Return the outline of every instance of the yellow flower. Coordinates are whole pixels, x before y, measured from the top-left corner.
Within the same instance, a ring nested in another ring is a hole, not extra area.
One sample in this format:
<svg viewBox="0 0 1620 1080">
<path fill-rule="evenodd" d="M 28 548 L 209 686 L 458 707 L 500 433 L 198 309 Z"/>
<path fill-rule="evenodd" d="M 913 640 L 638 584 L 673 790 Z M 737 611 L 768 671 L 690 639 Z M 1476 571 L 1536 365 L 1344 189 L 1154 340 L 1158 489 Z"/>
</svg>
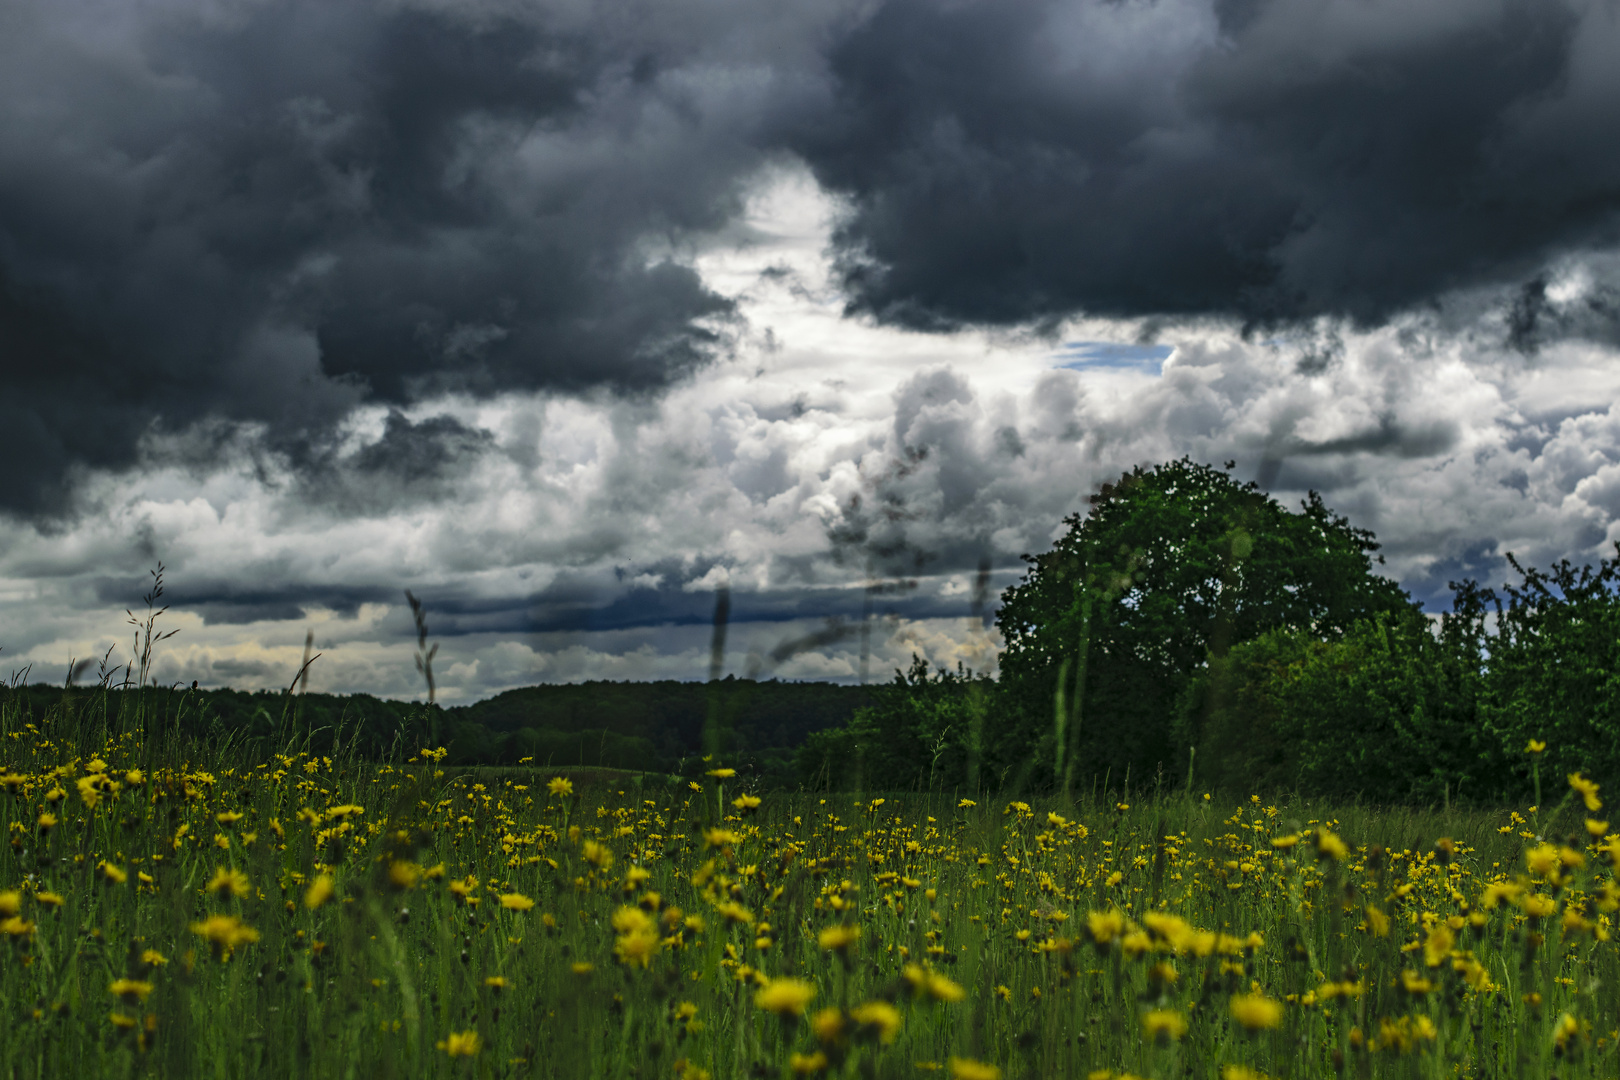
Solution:
<svg viewBox="0 0 1620 1080">
<path fill-rule="evenodd" d="M 960 1001 L 966 996 L 964 989 L 948 978 L 938 973 L 915 964 L 907 964 L 903 970 L 903 975 L 911 984 L 917 997 L 926 997 L 939 1002 L 952 1003 Z"/>
<path fill-rule="evenodd" d="M 233 811 L 216 813 L 215 817 L 216 823 L 224 825 L 229 825 L 241 820 L 244 816 L 242 813 Z"/>
<path fill-rule="evenodd" d="M 1171 1010 L 1151 1010 L 1144 1015 L 1142 1022 L 1145 1036 L 1150 1040 L 1175 1041 L 1180 1040 L 1186 1033 L 1188 1026 L 1186 1019 L 1178 1012 Z"/>
<path fill-rule="evenodd" d="M 62 907 L 65 903 L 65 898 L 60 894 L 48 891 L 42 891 L 35 894 L 35 900 L 39 903 L 58 908 Z"/>
<path fill-rule="evenodd" d="M 214 915 L 200 922 L 191 924 L 192 932 L 206 939 L 223 954 L 230 955 L 237 947 L 259 940 L 259 933 L 234 916 Z"/>
<path fill-rule="evenodd" d="M 1582 795 L 1587 811 L 1593 813 L 1599 811 L 1602 806 L 1598 793 L 1600 785 L 1583 777 L 1577 772 L 1568 775 L 1567 779 L 1571 787 Z"/>
<path fill-rule="evenodd" d="M 798 1016 L 803 1014 L 808 1004 L 816 995 L 816 986 L 803 980 L 792 978 L 781 978 L 768 981 L 755 995 L 755 1005 L 764 1010 L 784 1016 Z"/>
<path fill-rule="evenodd" d="M 168 963 L 167 959 L 162 953 L 155 949 L 147 949 L 142 952 L 141 959 L 142 963 L 151 967 L 159 967 Z"/>
<path fill-rule="evenodd" d="M 316 910 L 332 897 L 335 891 L 334 881 L 329 875 L 319 875 L 312 881 L 305 893 L 304 898 L 305 907 L 310 910 Z"/>
<path fill-rule="evenodd" d="M 578 961 L 571 964 L 571 970 L 575 975 L 582 976 L 588 975 L 595 970 L 595 965 L 587 961 Z"/>
<path fill-rule="evenodd" d="M 1280 1003 L 1257 993 L 1232 996 L 1229 1006 L 1232 1017 L 1247 1030 L 1252 1031 L 1276 1028 L 1281 1024 L 1283 1010 Z"/>
<path fill-rule="evenodd" d="M 1585 821 L 1585 828 L 1589 835 L 1594 839 L 1599 839 L 1607 834 L 1609 827 L 1609 822 L 1587 818 Z"/>
<path fill-rule="evenodd" d="M 493 976 L 485 978 L 485 985 L 497 993 L 501 992 L 508 988 L 511 984 L 504 976 Z"/>
<path fill-rule="evenodd" d="M 728 779 L 736 776 L 736 770 L 732 768 L 717 768 L 706 771 L 708 776 L 719 779 Z"/>
<path fill-rule="evenodd" d="M 549 794 L 560 797 L 567 797 L 573 795 L 573 785 L 569 779 L 561 777 L 555 777 L 548 782 L 547 787 Z"/>
<path fill-rule="evenodd" d="M 1556 911 L 1557 903 L 1552 897 L 1539 894 L 1522 897 L 1522 908 L 1525 914 L 1532 919 L 1539 919 L 1548 917 Z"/>
<path fill-rule="evenodd" d="M 519 893 L 501 894 L 498 898 L 500 906 L 505 909 L 523 912 L 531 910 L 536 904 L 533 900 Z"/>
<path fill-rule="evenodd" d="M 890 1044 L 895 1040 L 902 1025 L 902 1017 L 896 1006 L 884 1001 L 872 1001 L 854 1007 L 850 1012 L 850 1016 L 862 1033 L 877 1038 L 882 1044 Z"/>
<path fill-rule="evenodd" d="M 436 1043 L 437 1048 L 446 1052 L 449 1057 L 472 1056 L 477 1054 L 481 1047 L 481 1040 L 476 1030 L 469 1030 L 461 1033 L 451 1032 L 446 1039 Z"/>
<path fill-rule="evenodd" d="M 818 944 L 822 949 L 840 952 L 845 951 L 858 942 L 861 936 L 860 926 L 836 925 L 823 929 L 818 936 Z"/>
<path fill-rule="evenodd" d="M 42 812 L 37 819 L 37 826 L 41 832 L 47 832 L 58 824 L 58 820 L 56 816 L 48 812 Z"/>
<path fill-rule="evenodd" d="M 966 798 L 962 798 L 957 805 L 959 809 L 973 808 L 977 806 L 977 804 L 974 800 Z"/>
<path fill-rule="evenodd" d="M 1223 1067 L 1221 1074 L 1221 1080 L 1270 1080 L 1263 1072 L 1239 1064 L 1228 1064 Z"/>
<path fill-rule="evenodd" d="M 23 919 L 19 916 L 13 916 L 0 921 L 0 932 L 12 938 L 17 938 L 32 935 L 36 928 L 34 923 Z"/>
<path fill-rule="evenodd" d="M 739 811 L 745 814 L 756 810 L 761 804 L 761 799 L 756 796 L 745 794 L 733 800 L 733 806 Z"/>
<path fill-rule="evenodd" d="M 1106 912 L 1090 912 L 1087 916 L 1087 928 L 1094 943 L 1101 948 L 1125 931 L 1125 918 L 1117 908 Z"/>
<path fill-rule="evenodd" d="M 1376 907 L 1369 905 L 1366 910 L 1366 920 L 1368 931 L 1377 937 L 1387 937 L 1390 931 L 1390 917 Z"/>
<path fill-rule="evenodd" d="M 1436 923 L 1427 936 L 1424 946 L 1425 965 L 1429 967 L 1437 967 L 1448 958 L 1455 941 L 1455 935 L 1446 923 Z"/>
<path fill-rule="evenodd" d="M 1430 992 L 1433 988 L 1433 983 L 1429 980 L 1420 976 L 1415 972 L 1408 969 L 1401 972 L 1401 987 L 1409 994 L 1416 996 L 1421 996 Z"/>
<path fill-rule="evenodd" d="M 9 917 L 19 915 L 21 908 L 21 892 L 16 890 L 0 891 L 0 916 Z"/>
<path fill-rule="evenodd" d="M 1547 744 L 1543 741 L 1539 741 L 1531 738 L 1526 745 L 1525 752 L 1530 755 L 1538 755 L 1545 751 Z"/>
<path fill-rule="evenodd" d="M 393 888 L 402 891 L 414 888 L 421 875 L 421 869 L 414 863 L 408 860 L 392 860 L 389 865 L 388 876 L 390 884 Z"/>
<path fill-rule="evenodd" d="M 754 920 L 752 914 L 740 904 L 732 901 L 727 901 L 715 906 L 716 913 L 720 915 L 729 923 L 751 925 Z"/>
<path fill-rule="evenodd" d="M 818 1042 L 829 1045 L 841 1042 L 845 1033 L 846 1019 L 842 1011 L 835 1008 L 828 1008 L 819 1011 L 810 1019 L 812 1034 Z"/>
<path fill-rule="evenodd" d="M 953 1057 L 949 1058 L 949 1070 L 953 1080 L 1001 1080 L 1001 1071 L 997 1066 L 968 1059 Z"/>
<path fill-rule="evenodd" d="M 827 1056 L 822 1051 L 818 1050 L 808 1055 L 797 1052 L 793 1052 L 790 1056 L 789 1063 L 791 1071 L 796 1075 L 812 1075 L 826 1070 L 829 1064 Z"/>
<path fill-rule="evenodd" d="M 1317 837 L 1317 851 L 1320 858 L 1342 861 L 1348 855 L 1348 849 L 1343 840 L 1324 826 L 1319 831 Z"/>
<path fill-rule="evenodd" d="M 1526 854 L 1527 869 L 1533 874 L 1544 877 L 1556 878 L 1560 865 L 1558 849 L 1551 844 L 1543 843 L 1530 849 Z"/>
<path fill-rule="evenodd" d="M 155 986 L 150 982 L 121 978 L 110 983 L 110 991 L 113 995 L 129 1001 L 137 1001 L 144 1002 L 153 990 Z"/>
<path fill-rule="evenodd" d="M 214 893 L 228 892 L 238 899 L 248 898 L 252 892 L 249 880 L 243 871 L 218 867 L 213 877 L 205 887 L 205 892 Z"/>
<path fill-rule="evenodd" d="M 122 884 L 126 882 L 128 876 L 127 872 L 120 868 L 104 861 L 99 866 L 107 883 L 112 884 Z"/>
<path fill-rule="evenodd" d="M 1270 842 L 1272 847 L 1276 849 L 1288 849 L 1297 845 L 1301 837 L 1297 833 L 1272 838 Z"/>
<path fill-rule="evenodd" d="M 581 848 L 582 856 L 586 862 L 603 870 L 607 869 L 612 865 L 613 855 L 610 849 L 596 841 L 585 840 Z"/>
</svg>

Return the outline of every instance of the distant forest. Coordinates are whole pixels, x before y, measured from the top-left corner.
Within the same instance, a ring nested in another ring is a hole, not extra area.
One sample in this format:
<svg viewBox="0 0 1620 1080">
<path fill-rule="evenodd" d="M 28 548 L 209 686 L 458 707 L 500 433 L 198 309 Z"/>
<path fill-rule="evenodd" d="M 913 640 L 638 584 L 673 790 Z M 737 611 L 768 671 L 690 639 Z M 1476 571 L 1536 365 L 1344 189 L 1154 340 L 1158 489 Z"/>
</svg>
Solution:
<svg viewBox="0 0 1620 1080">
<path fill-rule="evenodd" d="M 151 698 L 149 714 L 165 717 L 188 735 L 276 741 L 306 740 L 317 753 L 344 746 L 370 758 L 443 745 L 450 765 L 514 765 L 527 758 L 537 767 L 601 767 L 667 773 L 697 771 L 703 755 L 716 754 L 757 782 L 776 787 L 793 784 L 795 754 L 812 733 L 845 725 L 871 699 L 865 688 L 819 682 L 759 681 L 729 678 L 713 682 L 595 682 L 521 687 L 469 705 L 446 708 L 371 696 L 181 688 L 119 691 L 34 684 L 0 691 L 0 700 L 38 718 L 65 705 L 70 712 L 122 709 L 136 692 Z"/>
</svg>

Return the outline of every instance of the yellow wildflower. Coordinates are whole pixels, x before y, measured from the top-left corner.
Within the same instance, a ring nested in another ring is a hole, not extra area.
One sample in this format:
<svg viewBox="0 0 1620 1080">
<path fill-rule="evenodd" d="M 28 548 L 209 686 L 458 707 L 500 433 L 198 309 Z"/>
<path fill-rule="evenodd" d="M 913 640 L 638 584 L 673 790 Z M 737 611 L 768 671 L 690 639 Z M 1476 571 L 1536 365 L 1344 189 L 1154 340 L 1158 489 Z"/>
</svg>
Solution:
<svg viewBox="0 0 1620 1080">
<path fill-rule="evenodd" d="M 816 989 L 811 983 L 795 978 L 781 978 L 768 981 L 755 995 L 755 1005 L 764 1010 L 784 1016 L 798 1016 L 803 1014 L 808 1004 L 816 995 Z"/>
<path fill-rule="evenodd" d="M 304 897 L 305 907 L 310 910 L 316 910 L 332 897 L 336 889 L 333 879 L 326 875 L 320 875 L 313 880 L 306 891 Z"/>
<path fill-rule="evenodd" d="M 1259 993 L 1234 995 L 1230 1000 L 1229 1007 L 1232 1017 L 1248 1031 L 1277 1028 L 1280 1024 L 1282 1019 L 1282 1007 L 1280 1003 Z"/>
<path fill-rule="evenodd" d="M 476 1029 L 458 1033 L 454 1032 L 450 1033 L 446 1039 L 436 1043 L 437 1048 L 446 1052 L 449 1057 L 472 1056 L 477 1054 L 481 1047 L 481 1041 Z"/>
</svg>

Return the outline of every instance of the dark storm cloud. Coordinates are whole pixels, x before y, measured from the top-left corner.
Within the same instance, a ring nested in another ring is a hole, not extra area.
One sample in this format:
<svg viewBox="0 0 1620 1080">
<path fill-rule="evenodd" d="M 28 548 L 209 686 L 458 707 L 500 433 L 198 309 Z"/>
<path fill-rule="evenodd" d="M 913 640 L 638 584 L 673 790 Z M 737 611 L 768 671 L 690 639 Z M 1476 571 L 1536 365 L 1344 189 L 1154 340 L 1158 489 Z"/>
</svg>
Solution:
<svg viewBox="0 0 1620 1080">
<path fill-rule="evenodd" d="M 1620 197 L 1620 31 L 1603 3 L 1567 0 L 1219 0 L 815 0 L 779 6 L 716 0 L 567 4 L 456 3 L 25 0 L 0 7 L 0 364 L 8 405 L 0 446 L 10 468 L 0 508 L 37 515 L 67 511 L 80 471 L 131 465 L 146 437 L 244 423 L 296 466 L 318 467 L 340 420 L 365 401 L 404 408 L 436 393 L 540 388 L 657 391 L 725 347 L 733 308 L 672 253 L 731 223 L 761 165 L 797 154 L 848 209 L 836 243 L 853 308 L 917 326 L 1052 320 L 1077 312 L 1126 316 L 1218 315 L 1261 323 L 1329 314 L 1372 323 L 1468 287 L 1504 288 L 1503 335 L 1526 352 L 1557 336 L 1617 337 L 1617 274 L 1604 268 L 1578 298 L 1552 287 L 1560 261 L 1613 250 Z M 455 433 L 417 432 L 400 447 L 409 473 L 427 442 L 456 459 Z M 882 511 L 867 503 L 866 544 L 883 545 Z"/>
<path fill-rule="evenodd" d="M 711 355 L 730 304 L 707 290 L 690 268 L 649 253 L 643 242 L 724 225 L 760 152 L 751 139 L 753 113 L 773 74 L 706 59 L 688 37 L 623 11 L 592 22 L 540 9 L 520 14 L 382 3 L 138 4 L 112 7 L 81 2 L 8 4 L 0 14 L 0 362 L 9 413 L 0 440 L 12 480 L 0 492 L 0 506 L 33 514 L 64 510 L 76 466 L 116 468 L 133 462 L 143 434 L 184 429 L 203 418 L 264 424 L 270 445 L 300 456 L 361 400 L 404 404 L 436 391 L 491 392 L 514 387 L 656 389 Z"/>
<path fill-rule="evenodd" d="M 1418 6 L 1375 0 L 1263 0 L 1092 4 L 1031 0 L 891 0 L 831 50 L 839 108 L 798 142 L 820 180 L 852 202 L 840 239 L 855 308 L 916 326 L 1037 319 L 1079 310 L 1116 316 L 1229 314 L 1255 324 L 1328 314 L 1371 324 L 1465 286 L 1517 286 L 1562 254 L 1613 247 L 1620 204 L 1620 113 L 1613 109 L 1620 40 L 1608 5 L 1546 0 L 1438 0 Z"/>
</svg>

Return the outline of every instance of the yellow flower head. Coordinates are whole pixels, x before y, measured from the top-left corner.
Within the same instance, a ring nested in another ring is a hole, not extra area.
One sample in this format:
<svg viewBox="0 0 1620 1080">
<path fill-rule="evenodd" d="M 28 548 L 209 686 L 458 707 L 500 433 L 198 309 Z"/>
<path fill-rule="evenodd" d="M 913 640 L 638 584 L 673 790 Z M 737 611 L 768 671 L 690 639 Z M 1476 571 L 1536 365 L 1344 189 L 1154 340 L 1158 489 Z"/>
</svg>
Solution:
<svg viewBox="0 0 1620 1080">
<path fill-rule="evenodd" d="M 1117 909 L 1112 909 L 1107 912 L 1090 912 L 1087 916 L 1087 929 L 1093 942 L 1099 947 L 1106 946 L 1115 938 L 1123 934 L 1126 924 L 1123 914 Z"/>
<path fill-rule="evenodd" d="M 228 893 L 239 899 L 248 898 L 252 893 L 251 885 L 245 873 L 239 870 L 219 867 L 212 878 L 205 887 L 205 891 L 211 893 Z"/>
<path fill-rule="evenodd" d="M 846 1030 L 846 1016 L 840 1009 L 828 1008 L 816 1012 L 810 1021 L 811 1030 L 815 1039 L 822 1044 L 830 1045 L 842 1043 Z"/>
<path fill-rule="evenodd" d="M 313 880 L 304 894 L 304 903 L 306 908 L 312 910 L 317 909 L 330 899 L 335 891 L 335 885 L 333 879 L 326 875 L 320 875 Z"/>
<path fill-rule="evenodd" d="M 1530 755 L 1538 755 L 1545 751 L 1547 744 L 1543 741 L 1539 741 L 1531 738 L 1526 745 L 1525 752 Z"/>
<path fill-rule="evenodd" d="M 123 978 L 111 982 L 109 989 L 112 994 L 127 1001 L 139 1001 L 144 1002 L 154 989 L 154 985 L 150 982 Z"/>
<path fill-rule="evenodd" d="M 1142 1023 L 1145 1036 L 1150 1040 L 1169 1042 L 1180 1040 L 1186 1033 L 1188 1026 L 1186 1019 L 1178 1012 L 1171 1010 L 1151 1010 L 1143 1016 Z"/>
<path fill-rule="evenodd" d="M 128 875 L 126 871 L 108 862 L 99 863 L 99 868 L 102 872 L 104 880 L 109 884 L 122 884 L 127 881 Z"/>
<path fill-rule="evenodd" d="M 736 770 L 732 768 L 717 768 L 706 771 L 708 776 L 719 779 L 728 779 L 736 776 Z"/>
<path fill-rule="evenodd" d="M 481 1040 L 476 1030 L 469 1030 L 461 1033 L 451 1032 L 445 1040 L 437 1042 L 437 1048 L 444 1051 L 449 1057 L 473 1056 L 477 1054 L 481 1047 Z"/>
<path fill-rule="evenodd" d="M 1281 1023 L 1283 1010 L 1280 1003 L 1259 993 L 1236 995 L 1232 997 L 1229 1006 L 1232 1017 L 1247 1030 L 1252 1031 L 1277 1028 Z"/>
<path fill-rule="evenodd" d="M 569 779 L 561 777 L 555 777 L 548 782 L 547 787 L 549 794 L 560 797 L 567 797 L 573 795 L 573 785 Z"/>
<path fill-rule="evenodd" d="M 1602 803 L 1598 795 L 1600 785 L 1595 782 L 1585 779 L 1579 772 L 1569 774 L 1567 778 L 1571 787 L 1582 795 L 1587 811 L 1593 813 L 1598 812 L 1602 807 Z"/>
<path fill-rule="evenodd" d="M 816 996 L 816 987 L 810 983 L 796 978 L 770 979 L 755 995 L 755 1006 L 782 1016 L 802 1016 L 808 1004 Z"/>
<path fill-rule="evenodd" d="M 1318 857 L 1335 861 L 1342 861 L 1348 856 L 1348 849 L 1343 840 L 1324 826 L 1317 832 L 1317 847 Z"/>
<path fill-rule="evenodd" d="M 229 955 L 238 947 L 259 940 L 259 933 L 234 916 L 224 915 L 214 915 L 198 923 L 190 924 L 192 932 L 206 939 L 222 954 Z"/>
<path fill-rule="evenodd" d="M 409 860 L 398 859 L 390 861 L 388 871 L 389 884 L 397 890 L 404 891 L 415 887 L 421 875 L 421 868 Z"/>
<path fill-rule="evenodd" d="M 951 1057 L 949 1061 L 949 1069 L 952 1080 L 1001 1080 L 1001 1071 L 997 1066 L 970 1059 Z"/>
<path fill-rule="evenodd" d="M 875 1039 L 884 1044 L 890 1044 L 895 1040 L 902 1025 L 902 1015 L 895 1006 L 885 1001 L 872 1001 L 857 1006 L 850 1010 L 850 1019 L 857 1025 L 859 1035 Z"/>
<path fill-rule="evenodd" d="M 19 915 L 21 908 L 21 892 L 16 890 L 0 891 L 0 916 L 9 917 Z"/>
<path fill-rule="evenodd" d="M 818 944 L 822 949 L 840 952 L 846 951 L 858 942 L 861 936 L 860 926 L 846 925 L 836 925 L 823 929 L 818 936 Z"/>
<path fill-rule="evenodd" d="M 521 893 L 513 893 L 500 895 L 498 899 L 500 906 L 505 909 L 522 912 L 529 911 L 535 906 L 535 902 Z"/>
<path fill-rule="evenodd" d="M 824 1052 L 817 1050 L 809 1054 L 794 1052 L 790 1055 L 789 1066 L 794 1075 L 812 1075 L 825 1071 L 830 1063 Z"/>
<path fill-rule="evenodd" d="M 903 970 L 903 975 L 911 985 L 916 996 L 940 1002 L 951 1003 L 961 1001 L 966 995 L 965 990 L 947 977 L 938 973 L 915 964 L 907 964 Z"/>
</svg>

